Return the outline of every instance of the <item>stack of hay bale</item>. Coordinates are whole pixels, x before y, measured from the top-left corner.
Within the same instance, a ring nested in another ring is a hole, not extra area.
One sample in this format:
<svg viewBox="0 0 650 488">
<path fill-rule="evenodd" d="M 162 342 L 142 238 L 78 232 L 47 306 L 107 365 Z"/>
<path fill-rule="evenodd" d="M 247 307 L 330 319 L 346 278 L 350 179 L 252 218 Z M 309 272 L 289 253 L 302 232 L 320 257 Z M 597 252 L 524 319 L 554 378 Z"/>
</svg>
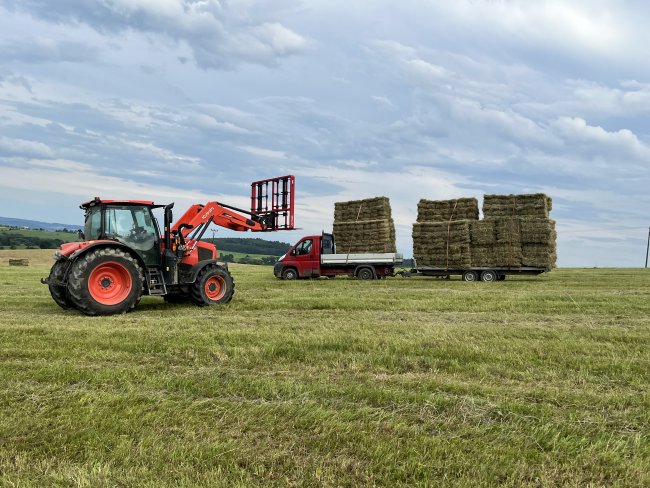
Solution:
<svg viewBox="0 0 650 488">
<path fill-rule="evenodd" d="M 471 252 L 470 223 L 479 219 L 478 202 L 475 198 L 460 198 L 462 199 L 433 201 L 422 199 L 418 204 L 418 212 L 417 221 L 413 227 L 413 247 L 415 260 L 419 266 L 426 266 L 448 268 L 467 268 L 471 266 Z"/>
<path fill-rule="evenodd" d="M 519 266 L 552 268 L 556 266 L 556 237 L 555 222 L 549 218 L 549 213 L 552 209 L 552 199 L 544 194 L 539 193 L 519 195 L 484 195 L 483 210 L 485 221 L 491 221 L 495 224 L 496 236 L 496 255 L 507 266 Z"/>
<path fill-rule="evenodd" d="M 522 195 L 485 195 L 483 206 L 484 220 L 478 220 L 478 202 L 472 198 L 438 201 L 421 200 L 418 206 L 418 218 L 413 228 L 414 256 L 418 265 L 445 268 L 494 267 L 528 267 L 553 268 L 556 262 L 556 239 L 555 222 L 548 217 L 553 204 L 550 198 L 543 194 Z"/>
<path fill-rule="evenodd" d="M 333 233 L 338 253 L 383 253 L 396 252 L 395 235 L 395 228 L 391 213 L 391 209 L 389 199 L 385 197 L 367 199 L 335 203 L 334 222 Z"/>
</svg>

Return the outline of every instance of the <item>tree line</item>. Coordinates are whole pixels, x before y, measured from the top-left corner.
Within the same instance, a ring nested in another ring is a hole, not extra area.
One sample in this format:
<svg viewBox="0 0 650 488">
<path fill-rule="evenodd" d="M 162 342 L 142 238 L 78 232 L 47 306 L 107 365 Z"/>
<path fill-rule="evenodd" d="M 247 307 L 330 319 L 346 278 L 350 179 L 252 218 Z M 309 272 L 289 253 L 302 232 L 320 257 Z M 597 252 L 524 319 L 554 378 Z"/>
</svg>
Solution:
<svg viewBox="0 0 650 488">
<path fill-rule="evenodd" d="M 0 233 L 0 247 L 3 247 L 13 249 L 21 248 L 36 249 L 54 249 L 60 247 L 64 242 L 63 240 L 56 238 L 46 238 L 30 236 L 25 236 L 20 234 L 10 233 Z"/>
<path fill-rule="evenodd" d="M 248 254 L 257 254 L 277 256 L 281 256 L 291 248 L 290 244 L 277 241 L 269 241 L 258 238 L 216 238 L 212 239 L 203 239 L 206 241 L 215 244 L 218 250 Z"/>
</svg>

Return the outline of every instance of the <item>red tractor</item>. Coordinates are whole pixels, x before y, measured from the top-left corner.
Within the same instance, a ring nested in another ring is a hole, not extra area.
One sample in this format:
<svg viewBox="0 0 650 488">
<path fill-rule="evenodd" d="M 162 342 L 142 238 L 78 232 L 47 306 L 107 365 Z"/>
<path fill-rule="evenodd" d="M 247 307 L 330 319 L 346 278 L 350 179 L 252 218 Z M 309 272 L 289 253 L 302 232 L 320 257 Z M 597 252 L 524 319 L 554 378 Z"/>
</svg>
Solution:
<svg viewBox="0 0 650 488">
<path fill-rule="evenodd" d="M 201 240 L 208 227 L 213 224 L 237 231 L 261 232 L 294 229 L 294 176 L 285 176 L 254 182 L 251 186 L 251 210 L 247 211 L 217 202 L 192 205 L 174 224 L 172 214 L 173 205 L 156 205 L 153 201 L 95 199 L 80 205 L 85 210 L 84 241 L 63 244 L 57 252 L 48 278 L 41 281 L 48 285 L 53 300 L 64 309 L 75 308 L 88 315 L 108 315 L 128 312 L 138 304 L 142 295 L 162 296 L 166 302 L 192 302 L 199 306 L 228 303 L 233 297 L 234 283 L 226 264 L 217 261 L 217 251 L 215 245 Z M 162 235 L 153 213 L 155 208 L 163 208 L 164 222 Z"/>
</svg>

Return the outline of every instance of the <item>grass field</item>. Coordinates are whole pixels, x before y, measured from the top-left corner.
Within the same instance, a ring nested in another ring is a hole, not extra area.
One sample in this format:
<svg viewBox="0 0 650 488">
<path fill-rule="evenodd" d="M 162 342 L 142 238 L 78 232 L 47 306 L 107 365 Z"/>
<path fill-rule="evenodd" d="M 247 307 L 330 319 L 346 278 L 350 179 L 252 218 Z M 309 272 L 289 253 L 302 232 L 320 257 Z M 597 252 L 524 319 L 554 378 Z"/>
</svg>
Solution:
<svg viewBox="0 0 650 488">
<path fill-rule="evenodd" d="M 346 279 L 276 282 L 269 267 L 231 265 L 238 290 L 230 306 L 204 308 L 163 304 L 161 299 L 144 298 L 135 312 L 123 316 L 91 318 L 58 309 L 38 280 L 47 273 L 52 252 L 33 251 L 30 268 L 8 267 L 4 250 L 0 256 L 0 486 L 417 486 L 650 486 L 650 274 L 649 270 L 561 269 L 544 276 L 488 284 L 401 277 L 369 283 Z"/>
</svg>

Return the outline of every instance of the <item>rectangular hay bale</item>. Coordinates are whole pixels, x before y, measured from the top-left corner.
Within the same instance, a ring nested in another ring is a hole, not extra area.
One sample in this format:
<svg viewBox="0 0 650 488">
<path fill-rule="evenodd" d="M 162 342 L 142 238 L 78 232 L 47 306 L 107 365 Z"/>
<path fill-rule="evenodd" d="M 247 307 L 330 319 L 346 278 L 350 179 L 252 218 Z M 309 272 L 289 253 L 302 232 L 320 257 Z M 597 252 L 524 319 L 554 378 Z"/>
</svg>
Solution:
<svg viewBox="0 0 650 488">
<path fill-rule="evenodd" d="M 430 222 L 456 220 L 478 220 L 479 214 L 478 202 L 476 198 L 458 198 L 460 199 L 442 200 L 431 200 L 421 199 L 418 203 L 417 207 L 418 211 L 417 222 Z"/>
</svg>

